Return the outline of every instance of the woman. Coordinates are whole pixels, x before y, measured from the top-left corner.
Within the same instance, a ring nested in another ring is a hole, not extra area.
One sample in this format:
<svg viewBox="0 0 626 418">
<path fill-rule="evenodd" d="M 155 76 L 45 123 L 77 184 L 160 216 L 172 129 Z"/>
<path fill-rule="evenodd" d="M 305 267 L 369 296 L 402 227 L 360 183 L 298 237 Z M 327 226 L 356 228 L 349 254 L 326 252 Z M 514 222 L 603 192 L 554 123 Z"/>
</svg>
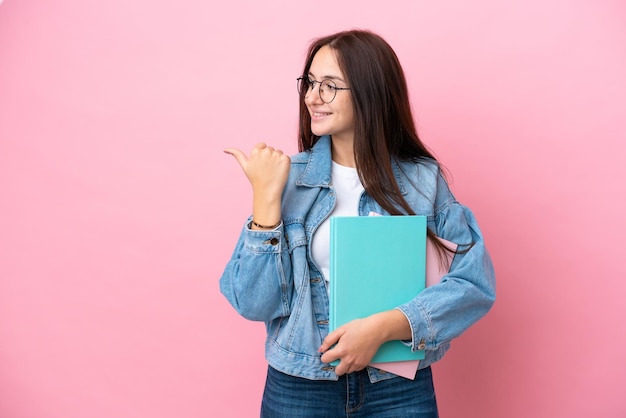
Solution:
<svg viewBox="0 0 626 418">
<path fill-rule="evenodd" d="M 437 162 L 417 136 L 409 104 L 406 82 L 394 50 L 379 36 L 367 31 L 353 30 L 318 39 L 310 47 L 302 76 L 297 79 L 300 98 L 299 153 L 291 158 L 263 143 L 256 144 L 248 156 L 237 148 L 224 150 L 235 157 L 251 183 L 253 191 L 253 212 L 244 227 L 232 257 L 220 280 L 220 289 L 237 311 L 249 319 L 267 323 L 266 355 L 269 365 L 261 409 L 262 417 L 336 417 L 345 416 L 404 417 L 438 417 L 430 364 L 442 358 L 452 341 L 487 312 L 495 300 L 494 272 L 479 229 L 470 210 L 454 200 Z M 436 236 L 460 244 L 447 275 L 403 306 L 350 322 L 329 334 L 328 319 L 329 217 L 340 215 L 367 215 L 373 212 L 383 215 L 427 215 L 429 238 L 441 247 Z M 367 366 L 379 346 L 387 340 L 406 340 L 414 350 L 425 349 L 426 354 L 413 381 Z M 329 364 L 339 358 L 336 368 Z"/>
</svg>

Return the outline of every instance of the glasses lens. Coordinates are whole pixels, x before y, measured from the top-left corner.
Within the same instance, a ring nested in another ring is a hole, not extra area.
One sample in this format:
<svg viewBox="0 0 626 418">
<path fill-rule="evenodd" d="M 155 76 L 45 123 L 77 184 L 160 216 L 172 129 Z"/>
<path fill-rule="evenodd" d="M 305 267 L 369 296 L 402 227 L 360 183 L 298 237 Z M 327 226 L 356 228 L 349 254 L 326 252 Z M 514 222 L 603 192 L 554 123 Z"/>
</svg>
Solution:
<svg viewBox="0 0 626 418">
<path fill-rule="evenodd" d="M 324 80 L 321 84 L 319 89 L 319 93 L 321 100 L 325 103 L 329 103 L 333 101 L 335 97 L 336 91 L 336 84 L 331 80 Z"/>
</svg>

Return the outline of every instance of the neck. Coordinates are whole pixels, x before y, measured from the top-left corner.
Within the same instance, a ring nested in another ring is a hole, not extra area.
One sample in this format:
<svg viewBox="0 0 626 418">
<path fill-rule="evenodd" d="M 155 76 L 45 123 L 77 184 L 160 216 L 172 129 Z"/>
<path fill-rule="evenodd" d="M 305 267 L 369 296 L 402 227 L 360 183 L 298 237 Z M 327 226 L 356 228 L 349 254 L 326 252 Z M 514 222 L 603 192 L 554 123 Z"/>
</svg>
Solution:
<svg viewBox="0 0 626 418">
<path fill-rule="evenodd" d="M 347 141 L 341 140 L 333 137 L 332 140 L 332 160 L 336 163 L 345 166 L 349 167 L 356 168 L 356 165 L 353 147 L 353 141 Z"/>
</svg>

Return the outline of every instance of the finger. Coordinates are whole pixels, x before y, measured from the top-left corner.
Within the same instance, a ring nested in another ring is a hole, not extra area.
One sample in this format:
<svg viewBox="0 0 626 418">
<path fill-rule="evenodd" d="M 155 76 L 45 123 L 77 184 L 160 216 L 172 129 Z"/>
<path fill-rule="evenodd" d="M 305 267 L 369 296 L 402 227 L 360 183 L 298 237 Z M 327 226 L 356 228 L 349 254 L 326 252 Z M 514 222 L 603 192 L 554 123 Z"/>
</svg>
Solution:
<svg viewBox="0 0 626 418">
<path fill-rule="evenodd" d="M 341 357 L 339 363 L 334 369 L 335 375 L 339 376 L 363 369 L 358 366 L 352 361 L 344 357 Z"/>
<path fill-rule="evenodd" d="M 321 353 L 328 351 L 331 347 L 337 343 L 343 334 L 343 332 L 342 328 L 340 328 L 336 330 L 329 333 L 323 341 L 321 346 L 319 347 L 318 351 Z"/>
<path fill-rule="evenodd" d="M 343 375 L 351 372 L 350 368 L 344 365 L 345 362 L 340 362 L 338 366 L 336 367 L 335 368 L 335 373 L 337 376 L 341 376 Z"/>
<path fill-rule="evenodd" d="M 324 363 L 329 364 L 341 358 L 341 355 L 339 354 L 339 350 L 335 349 L 331 349 L 322 354 L 321 358 L 320 356 L 320 360 Z"/>
<path fill-rule="evenodd" d="M 264 142 L 260 142 L 256 144 L 255 144 L 250 153 L 250 158 L 253 158 L 254 156 L 261 155 L 263 151 L 273 151 L 273 148 L 269 146 L 265 143 Z"/>
<path fill-rule="evenodd" d="M 242 168 L 245 167 L 246 163 L 247 163 L 248 159 L 245 153 L 240 150 L 236 148 L 228 148 L 224 150 L 224 152 L 233 156 L 237 161 Z"/>
</svg>

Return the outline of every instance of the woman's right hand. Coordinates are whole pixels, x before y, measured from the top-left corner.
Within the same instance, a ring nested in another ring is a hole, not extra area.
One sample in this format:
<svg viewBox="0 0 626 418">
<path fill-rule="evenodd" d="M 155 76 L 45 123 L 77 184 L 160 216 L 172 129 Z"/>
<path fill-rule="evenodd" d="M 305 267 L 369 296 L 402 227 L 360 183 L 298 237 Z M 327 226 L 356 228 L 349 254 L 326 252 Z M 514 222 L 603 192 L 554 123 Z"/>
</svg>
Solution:
<svg viewBox="0 0 626 418">
<path fill-rule="evenodd" d="M 281 151 L 260 142 L 253 147 L 249 157 L 239 149 L 233 148 L 228 148 L 223 151 L 233 156 L 238 162 L 251 184 L 253 191 L 253 215 L 256 222 L 265 225 L 273 225 L 280 222 L 280 206 L 281 196 L 289 175 L 290 165 L 290 158 Z"/>
</svg>

